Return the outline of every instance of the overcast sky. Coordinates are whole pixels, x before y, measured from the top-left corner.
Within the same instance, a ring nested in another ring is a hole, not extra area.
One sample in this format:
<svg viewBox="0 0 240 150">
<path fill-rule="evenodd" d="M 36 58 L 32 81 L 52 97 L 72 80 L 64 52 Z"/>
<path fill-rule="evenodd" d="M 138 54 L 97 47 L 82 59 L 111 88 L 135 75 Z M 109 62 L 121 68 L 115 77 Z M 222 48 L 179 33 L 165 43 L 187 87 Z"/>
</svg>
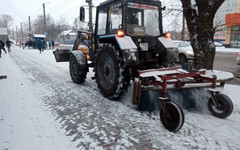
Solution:
<svg viewBox="0 0 240 150">
<path fill-rule="evenodd" d="M 45 9 L 46 15 L 49 14 L 53 17 L 55 21 L 59 20 L 62 17 L 66 18 L 69 22 L 71 25 L 73 21 L 73 20 L 78 17 L 79 13 L 79 9 L 81 5 L 86 5 L 85 0 L 0 0 L 1 7 L 0 12 L 0 14 L 7 14 L 12 16 L 14 20 L 12 28 L 16 26 L 20 27 L 20 22 L 28 22 L 28 16 L 30 16 L 32 21 L 37 18 L 38 15 L 43 15 L 43 3 L 45 3 Z M 101 2 L 105 0 L 93 0 L 93 3 L 97 5 L 100 1 Z"/>
<path fill-rule="evenodd" d="M 31 22 L 33 22 L 39 15 L 43 15 L 43 3 L 45 3 L 45 9 L 46 15 L 49 14 L 53 17 L 55 21 L 61 20 L 61 16 L 62 17 L 67 20 L 70 25 L 74 25 L 73 24 L 74 19 L 78 18 L 79 14 L 79 10 L 80 6 L 87 5 L 86 0 L 0 0 L 1 7 L 0 11 L 0 15 L 3 14 L 7 14 L 12 16 L 14 20 L 14 21 L 11 27 L 15 29 L 16 27 L 20 28 L 20 23 L 23 22 L 28 23 L 28 16 L 32 17 L 31 18 Z M 176 9 L 177 7 L 181 7 L 180 2 L 179 0 L 161 0 L 163 6 L 167 6 L 168 9 L 173 7 Z M 163 24 L 164 30 L 171 30 L 169 29 L 175 26 L 175 25 L 167 19 L 165 19 L 170 17 L 168 16 L 165 16 L 163 19 L 164 23 Z M 93 0 L 93 6 L 97 6 L 102 2 L 107 0 Z M 172 15 L 170 14 L 171 19 L 172 17 L 174 20 L 173 13 Z M 174 21 L 177 23 L 181 23 L 181 21 Z"/>
</svg>

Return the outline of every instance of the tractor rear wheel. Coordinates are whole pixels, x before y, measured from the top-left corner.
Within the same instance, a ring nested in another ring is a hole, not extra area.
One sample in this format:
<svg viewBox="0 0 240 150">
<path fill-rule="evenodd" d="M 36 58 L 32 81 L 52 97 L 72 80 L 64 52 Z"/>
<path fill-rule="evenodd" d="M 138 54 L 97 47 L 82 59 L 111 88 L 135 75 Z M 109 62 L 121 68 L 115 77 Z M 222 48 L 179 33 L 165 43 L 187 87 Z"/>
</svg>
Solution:
<svg viewBox="0 0 240 150">
<path fill-rule="evenodd" d="M 227 95 L 221 94 L 217 94 L 215 95 L 218 102 L 218 104 L 216 107 L 215 105 L 212 98 L 209 99 L 208 106 L 210 112 L 215 116 L 221 118 L 225 118 L 231 115 L 231 114 L 233 110 L 233 104 L 231 100 Z"/>
<path fill-rule="evenodd" d="M 126 92 L 128 87 L 130 84 L 130 80 L 131 78 L 129 69 L 124 65 L 123 61 L 119 55 L 119 52 L 116 50 L 115 52 L 113 47 L 105 46 L 101 48 L 101 49 L 97 54 L 95 61 L 95 65 L 94 68 L 96 81 L 100 90 L 100 91 L 106 98 L 113 99 L 119 99 L 122 94 L 123 96 L 124 92 Z"/>
<path fill-rule="evenodd" d="M 79 84 L 83 83 L 85 81 L 87 73 L 87 67 L 85 63 L 85 65 L 83 64 L 79 64 L 76 58 L 72 55 L 70 55 L 70 59 L 69 60 L 70 64 L 69 65 L 70 71 L 70 75 L 73 82 Z"/>
<path fill-rule="evenodd" d="M 184 114 L 181 108 L 176 104 L 170 101 L 166 101 L 168 102 L 165 102 L 166 108 L 168 112 L 168 115 L 164 113 L 163 108 L 161 108 L 160 113 L 160 119 L 164 127 L 168 130 L 172 132 L 176 132 L 183 126 L 184 120 Z"/>
</svg>

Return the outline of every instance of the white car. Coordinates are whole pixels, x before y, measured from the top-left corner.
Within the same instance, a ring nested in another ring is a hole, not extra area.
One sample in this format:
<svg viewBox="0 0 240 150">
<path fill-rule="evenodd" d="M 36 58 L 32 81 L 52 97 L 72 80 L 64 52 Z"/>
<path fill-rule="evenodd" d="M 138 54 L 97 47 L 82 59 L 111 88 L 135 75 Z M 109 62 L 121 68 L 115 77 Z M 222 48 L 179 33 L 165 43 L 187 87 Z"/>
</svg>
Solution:
<svg viewBox="0 0 240 150">
<path fill-rule="evenodd" d="M 173 40 L 173 42 L 177 45 L 178 49 L 179 56 L 179 60 L 180 64 L 182 62 L 187 62 L 189 60 L 193 60 L 194 58 L 194 53 L 191 45 L 187 42 L 183 41 Z"/>
<path fill-rule="evenodd" d="M 240 53 L 238 53 L 238 58 L 237 56 L 236 62 L 239 66 L 240 64 Z"/>
<path fill-rule="evenodd" d="M 222 44 L 218 42 L 214 42 L 215 47 L 223 47 L 223 44 Z"/>
</svg>

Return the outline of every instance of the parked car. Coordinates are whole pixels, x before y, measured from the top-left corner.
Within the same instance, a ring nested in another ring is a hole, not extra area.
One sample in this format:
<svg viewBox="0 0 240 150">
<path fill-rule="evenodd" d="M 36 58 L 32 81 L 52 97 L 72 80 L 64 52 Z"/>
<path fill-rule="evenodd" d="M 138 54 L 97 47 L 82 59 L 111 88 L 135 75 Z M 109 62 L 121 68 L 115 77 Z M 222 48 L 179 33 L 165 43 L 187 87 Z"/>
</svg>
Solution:
<svg viewBox="0 0 240 150">
<path fill-rule="evenodd" d="M 193 60 L 194 58 L 194 53 L 192 47 L 188 42 L 184 41 L 173 40 L 173 42 L 177 45 L 178 49 L 179 56 L 179 60 L 180 64 L 182 62 L 187 62 L 189 60 Z"/>
<path fill-rule="evenodd" d="M 240 64 L 240 53 L 238 53 L 238 58 L 237 56 L 236 62 L 239 66 Z"/>
<path fill-rule="evenodd" d="M 215 47 L 223 47 L 223 44 L 222 44 L 218 42 L 214 42 Z"/>
</svg>

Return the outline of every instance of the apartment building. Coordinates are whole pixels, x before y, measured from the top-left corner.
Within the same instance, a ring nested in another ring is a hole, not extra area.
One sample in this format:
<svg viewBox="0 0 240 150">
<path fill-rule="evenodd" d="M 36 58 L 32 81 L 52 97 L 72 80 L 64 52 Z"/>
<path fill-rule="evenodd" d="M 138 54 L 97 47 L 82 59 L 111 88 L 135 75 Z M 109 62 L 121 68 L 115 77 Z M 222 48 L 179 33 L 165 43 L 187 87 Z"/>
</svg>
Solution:
<svg viewBox="0 0 240 150">
<path fill-rule="evenodd" d="M 229 47 L 240 48 L 240 1 L 238 0 L 237 5 L 236 3 L 236 8 L 234 13 L 226 14 L 225 22 L 226 26 L 226 38 L 225 43 L 227 47 Z"/>
</svg>

